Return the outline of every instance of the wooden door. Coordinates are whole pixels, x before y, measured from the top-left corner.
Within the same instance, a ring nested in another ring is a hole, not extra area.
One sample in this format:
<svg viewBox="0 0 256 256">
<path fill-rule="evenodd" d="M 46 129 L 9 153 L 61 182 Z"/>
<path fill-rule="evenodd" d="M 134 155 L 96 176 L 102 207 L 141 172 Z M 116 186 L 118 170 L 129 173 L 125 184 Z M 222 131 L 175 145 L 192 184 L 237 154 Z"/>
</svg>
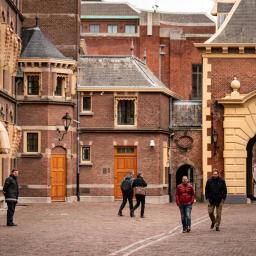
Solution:
<svg viewBox="0 0 256 256">
<path fill-rule="evenodd" d="M 51 200 L 54 201 L 65 201 L 66 193 L 66 155 L 52 155 L 51 162 Z"/>
<path fill-rule="evenodd" d="M 120 187 L 120 185 L 125 176 L 126 176 L 131 172 L 133 172 L 135 176 L 136 174 L 137 176 L 137 155 L 136 148 L 134 147 L 116 147 L 115 150 L 115 158 L 114 185 L 114 189 L 115 199 L 121 199 L 122 197 L 122 193 Z"/>
</svg>

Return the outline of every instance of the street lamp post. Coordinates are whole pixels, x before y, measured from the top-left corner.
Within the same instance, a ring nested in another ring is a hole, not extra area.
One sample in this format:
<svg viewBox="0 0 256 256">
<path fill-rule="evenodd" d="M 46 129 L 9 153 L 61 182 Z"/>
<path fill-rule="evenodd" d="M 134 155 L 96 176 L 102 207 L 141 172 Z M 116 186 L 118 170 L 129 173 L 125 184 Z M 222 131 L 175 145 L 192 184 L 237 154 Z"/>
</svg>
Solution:
<svg viewBox="0 0 256 256">
<path fill-rule="evenodd" d="M 62 118 L 63 123 L 64 127 L 64 132 L 61 132 L 59 128 L 57 128 L 58 136 L 59 134 L 58 140 L 61 141 L 63 140 L 65 133 L 66 135 L 70 126 L 71 122 L 72 119 L 68 113 L 66 113 Z"/>
</svg>

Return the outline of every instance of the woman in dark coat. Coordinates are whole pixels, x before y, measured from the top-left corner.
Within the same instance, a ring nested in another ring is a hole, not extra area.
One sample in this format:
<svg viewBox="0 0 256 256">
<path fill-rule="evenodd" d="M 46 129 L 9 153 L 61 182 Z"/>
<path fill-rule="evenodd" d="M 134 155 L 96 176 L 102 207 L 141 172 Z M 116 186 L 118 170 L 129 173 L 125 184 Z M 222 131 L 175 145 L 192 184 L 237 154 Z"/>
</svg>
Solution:
<svg viewBox="0 0 256 256">
<path fill-rule="evenodd" d="M 143 218 L 144 218 L 145 201 L 146 191 L 145 186 L 146 188 L 147 184 L 143 178 L 142 174 L 140 173 L 138 173 L 137 177 L 133 182 L 132 187 L 135 188 L 135 195 L 137 203 L 136 204 L 133 209 L 134 212 L 140 205 L 141 202 L 141 210 L 140 217 Z"/>
</svg>

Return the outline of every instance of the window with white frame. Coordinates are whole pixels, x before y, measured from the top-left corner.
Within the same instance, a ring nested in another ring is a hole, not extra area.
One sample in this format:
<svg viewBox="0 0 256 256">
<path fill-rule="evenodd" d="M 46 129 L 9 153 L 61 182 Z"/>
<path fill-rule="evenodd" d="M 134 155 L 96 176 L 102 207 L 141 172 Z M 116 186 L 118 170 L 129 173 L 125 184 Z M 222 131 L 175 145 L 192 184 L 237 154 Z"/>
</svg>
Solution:
<svg viewBox="0 0 256 256">
<path fill-rule="evenodd" d="M 92 110 L 92 102 L 91 98 L 93 98 L 89 95 L 85 95 L 87 96 L 83 96 L 82 99 L 82 111 L 85 112 L 91 112 Z"/>
<path fill-rule="evenodd" d="M 117 98 L 116 101 L 116 121 L 116 125 L 124 125 L 135 126 L 136 124 L 136 99 L 134 98 Z"/>
<path fill-rule="evenodd" d="M 109 24 L 108 27 L 108 33 L 117 33 L 118 26 L 114 24 Z"/>
<path fill-rule="evenodd" d="M 40 83 L 40 75 L 38 74 L 31 74 L 27 75 L 27 94 L 30 95 L 39 95 Z"/>
<path fill-rule="evenodd" d="M 91 162 L 91 147 L 89 146 L 82 146 L 81 151 L 81 162 Z"/>
<path fill-rule="evenodd" d="M 100 31 L 100 25 L 98 24 L 90 24 L 89 27 L 89 32 L 92 33 L 99 33 Z"/>
<path fill-rule="evenodd" d="M 32 131 L 30 132 L 25 132 L 24 137 L 24 152 L 27 153 L 39 153 L 40 151 L 40 132 L 36 132 Z"/>
<path fill-rule="evenodd" d="M 125 25 L 125 33 L 130 34 L 135 34 L 136 33 L 136 29 L 135 25 Z"/>
</svg>

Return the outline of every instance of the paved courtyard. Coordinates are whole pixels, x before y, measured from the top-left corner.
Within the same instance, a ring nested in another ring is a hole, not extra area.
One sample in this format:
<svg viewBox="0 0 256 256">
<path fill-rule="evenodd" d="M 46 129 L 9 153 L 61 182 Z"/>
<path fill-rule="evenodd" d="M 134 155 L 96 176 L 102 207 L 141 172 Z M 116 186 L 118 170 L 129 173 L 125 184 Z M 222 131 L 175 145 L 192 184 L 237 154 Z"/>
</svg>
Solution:
<svg viewBox="0 0 256 256">
<path fill-rule="evenodd" d="M 256 255 L 256 205 L 225 205 L 222 220 L 221 231 L 217 232 L 209 229 L 210 223 L 207 214 L 207 205 L 198 203 L 194 205 L 192 213 L 193 226 L 191 233 L 181 233 L 179 212 L 175 204 L 155 205 L 146 204 L 145 218 L 141 219 L 137 211 L 134 218 L 129 218 L 128 207 L 124 212 L 125 216 L 121 217 L 117 216 L 119 202 L 114 203 L 61 203 L 30 205 L 24 205 L 18 206 L 15 216 L 15 222 L 19 225 L 15 227 L 9 227 L 5 226 L 6 211 L 0 209 L 0 255 L 6 256 L 13 255 L 17 256 L 22 255 L 60 255 L 65 256 L 100 255 L 137 255 L 204 255 L 245 256 Z"/>
</svg>

